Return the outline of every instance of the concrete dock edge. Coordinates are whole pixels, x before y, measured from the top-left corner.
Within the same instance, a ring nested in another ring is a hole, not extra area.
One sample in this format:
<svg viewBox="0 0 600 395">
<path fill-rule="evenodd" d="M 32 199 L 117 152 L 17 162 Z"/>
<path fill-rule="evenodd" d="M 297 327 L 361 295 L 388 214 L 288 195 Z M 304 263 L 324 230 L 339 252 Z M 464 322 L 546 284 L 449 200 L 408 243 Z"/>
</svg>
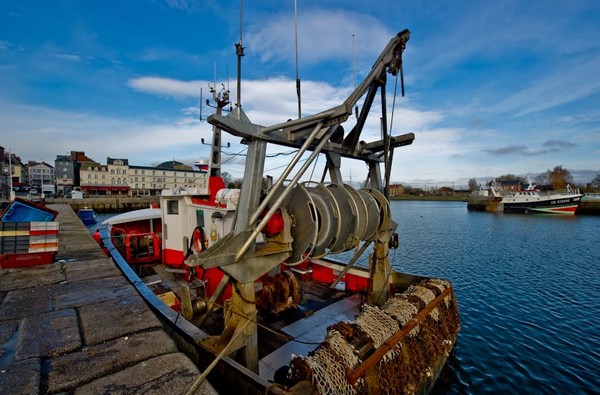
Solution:
<svg viewBox="0 0 600 395">
<path fill-rule="evenodd" d="M 0 394 L 48 394 L 65 393 L 86 394 L 109 393 L 113 394 L 150 393 L 185 394 L 199 374 L 198 369 L 186 355 L 181 353 L 142 298 L 92 238 L 71 207 L 65 203 L 48 206 L 59 213 L 59 249 L 55 263 L 24 268 L 0 269 Z M 198 393 L 216 393 L 207 382 Z"/>
</svg>

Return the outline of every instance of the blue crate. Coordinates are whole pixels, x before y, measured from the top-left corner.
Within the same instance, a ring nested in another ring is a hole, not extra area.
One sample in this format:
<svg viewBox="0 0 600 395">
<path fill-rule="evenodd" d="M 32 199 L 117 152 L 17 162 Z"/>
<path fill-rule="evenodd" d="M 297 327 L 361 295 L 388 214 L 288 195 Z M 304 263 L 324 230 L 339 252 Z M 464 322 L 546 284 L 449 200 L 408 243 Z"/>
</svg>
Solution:
<svg viewBox="0 0 600 395">
<path fill-rule="evenodd" d="M 56 217 L 58 213 L 42 206 L 26 200 L 17 198 L 9 205 L 2 215 L 2 222 L 44 222 L 53 221 Z"/>
</svg>

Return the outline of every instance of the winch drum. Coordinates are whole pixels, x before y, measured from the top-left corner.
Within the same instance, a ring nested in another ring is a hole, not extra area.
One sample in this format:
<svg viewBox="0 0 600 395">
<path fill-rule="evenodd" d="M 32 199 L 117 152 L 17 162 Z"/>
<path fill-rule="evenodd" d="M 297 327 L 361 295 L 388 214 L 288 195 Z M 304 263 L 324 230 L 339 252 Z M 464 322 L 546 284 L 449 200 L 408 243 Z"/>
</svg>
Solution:
<svg viewBox="0 0 600 395">
<path fill-rule="evenodd" d="M 318 232 L 317 241 L 312 253 L 312 258 L 320 258 L 330 253 L 332 247 L 335 243 L 340 232 L 341 224 L 341 215 L 339 207 L 331 191 L 322 184 L 317 184 L 312 187 L 305 183 L 307 191 L 313 199 L 317 211 L 318 227 Z"/>
</svg>

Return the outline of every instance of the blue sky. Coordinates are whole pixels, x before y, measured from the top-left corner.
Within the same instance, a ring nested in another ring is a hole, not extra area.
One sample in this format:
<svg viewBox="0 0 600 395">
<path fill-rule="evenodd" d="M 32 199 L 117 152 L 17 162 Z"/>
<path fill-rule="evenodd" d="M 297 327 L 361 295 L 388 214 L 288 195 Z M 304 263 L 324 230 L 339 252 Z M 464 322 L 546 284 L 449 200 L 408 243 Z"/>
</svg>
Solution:
<svg viewBox="0 0 600 395">
<path fill-rule="evenodd" d="M 309 115 L 340 104 L 354 88 L 354 74 L 362 79 L 390 38 L 405 27 L 412 32 L 404 56 L 406 96 L 395 100 L 393 134 L 416 133 L 414 145 L 396 149 L 392 180 L 418 186 L 466 185 L 468 178 L 488 179 L 505 174 L 539 173 L 560 165 L 569 170 L 578 182 L 589 182 L 600 170 L 600 1 L 407 1 L 391 0 L 321 1 L 297 0 L 299 72 L 302 83 L 302 115 Z M 235 97 L 236 60 L 234 46 L 240 35 L 239 1 L 188 0 L 86 1 L 20 1 L 0 2 L 0 144 L 25 160 L 53 162 L 57 155 L 77 150 L 104 164 L 107 157 L 128 158 L 133 165 L 151 165 L 173 159 L 188 163 L 208 157 L 208 147 L 200 143 L 201 137 L 210 142 L 210 125 L 199 120 L 200 89 L 208 99 L 208 82 L 228 85 Z M 252 122 L 268 126 L 296 117 L 294 26 L 294 0 L 244 1 L 243 40 L 246 51 L 242 68 L 242 106 Z M 359 182 L 366 174 L 364 163 L 343 163 L 342 176 Z M 243 176 L 242 157 L 233 157 L 222 167 L 236 178 Z M 225 153 L 238 153 L 245 148 L 236 137 L 226 135 L 223 140 L 232 144 Z M 377 120 L 366 123 L 372 140 L 380 134 Z M 276 177 L 285 158 L 265 166 Z M 392 94 L 394 80 L 390 77 L 387 92 Z M 204 118 L 213 110 L 203 107 Z M 272 152 L 290 150 L 273 146 Z"/>
</svg>

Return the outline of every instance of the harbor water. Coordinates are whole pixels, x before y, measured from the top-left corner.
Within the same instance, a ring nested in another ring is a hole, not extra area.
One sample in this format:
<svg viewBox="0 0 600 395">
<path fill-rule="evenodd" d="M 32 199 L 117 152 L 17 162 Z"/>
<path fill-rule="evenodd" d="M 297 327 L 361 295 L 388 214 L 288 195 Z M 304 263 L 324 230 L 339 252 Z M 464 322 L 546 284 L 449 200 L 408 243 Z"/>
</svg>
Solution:
<svg viewBox="0 0 600 395">
<path fill-rule="evenodd" d="M 465 202 L 393 201 L 391 207 L 400 235 L 400 248 L 395 252 L 394 265 L 396 270 L 450 279 L 453 283 L 461 312 L 462 326 L 454 356 L 450 361 L 448 383 L 438 389 L 440 393 L 457 394 L 564 394 L 600 394 L 600 218 L 587 216 L 517 215 L 467 211 Z"/>
<path fill-rule="evenodd" d="M 443 382 L 433 390 L 439 394 L 600 394 L 600 217 L 586 216 L 519 215 L 468 211 L 464 202 L 391 201 L 391 209 L 400 237 L 400 248 L 390 252 L 396 270 L 428 276 L 435 276 L 451 280 L 458 299 L 462 322 L 462 327 L 454 354 L 451 358 Z M 98 215 L 98 224 L 87 227 L 92 231 L 111 214 Z M 366 264 L 366 259 L 358 264 Z"/>
</svg>

